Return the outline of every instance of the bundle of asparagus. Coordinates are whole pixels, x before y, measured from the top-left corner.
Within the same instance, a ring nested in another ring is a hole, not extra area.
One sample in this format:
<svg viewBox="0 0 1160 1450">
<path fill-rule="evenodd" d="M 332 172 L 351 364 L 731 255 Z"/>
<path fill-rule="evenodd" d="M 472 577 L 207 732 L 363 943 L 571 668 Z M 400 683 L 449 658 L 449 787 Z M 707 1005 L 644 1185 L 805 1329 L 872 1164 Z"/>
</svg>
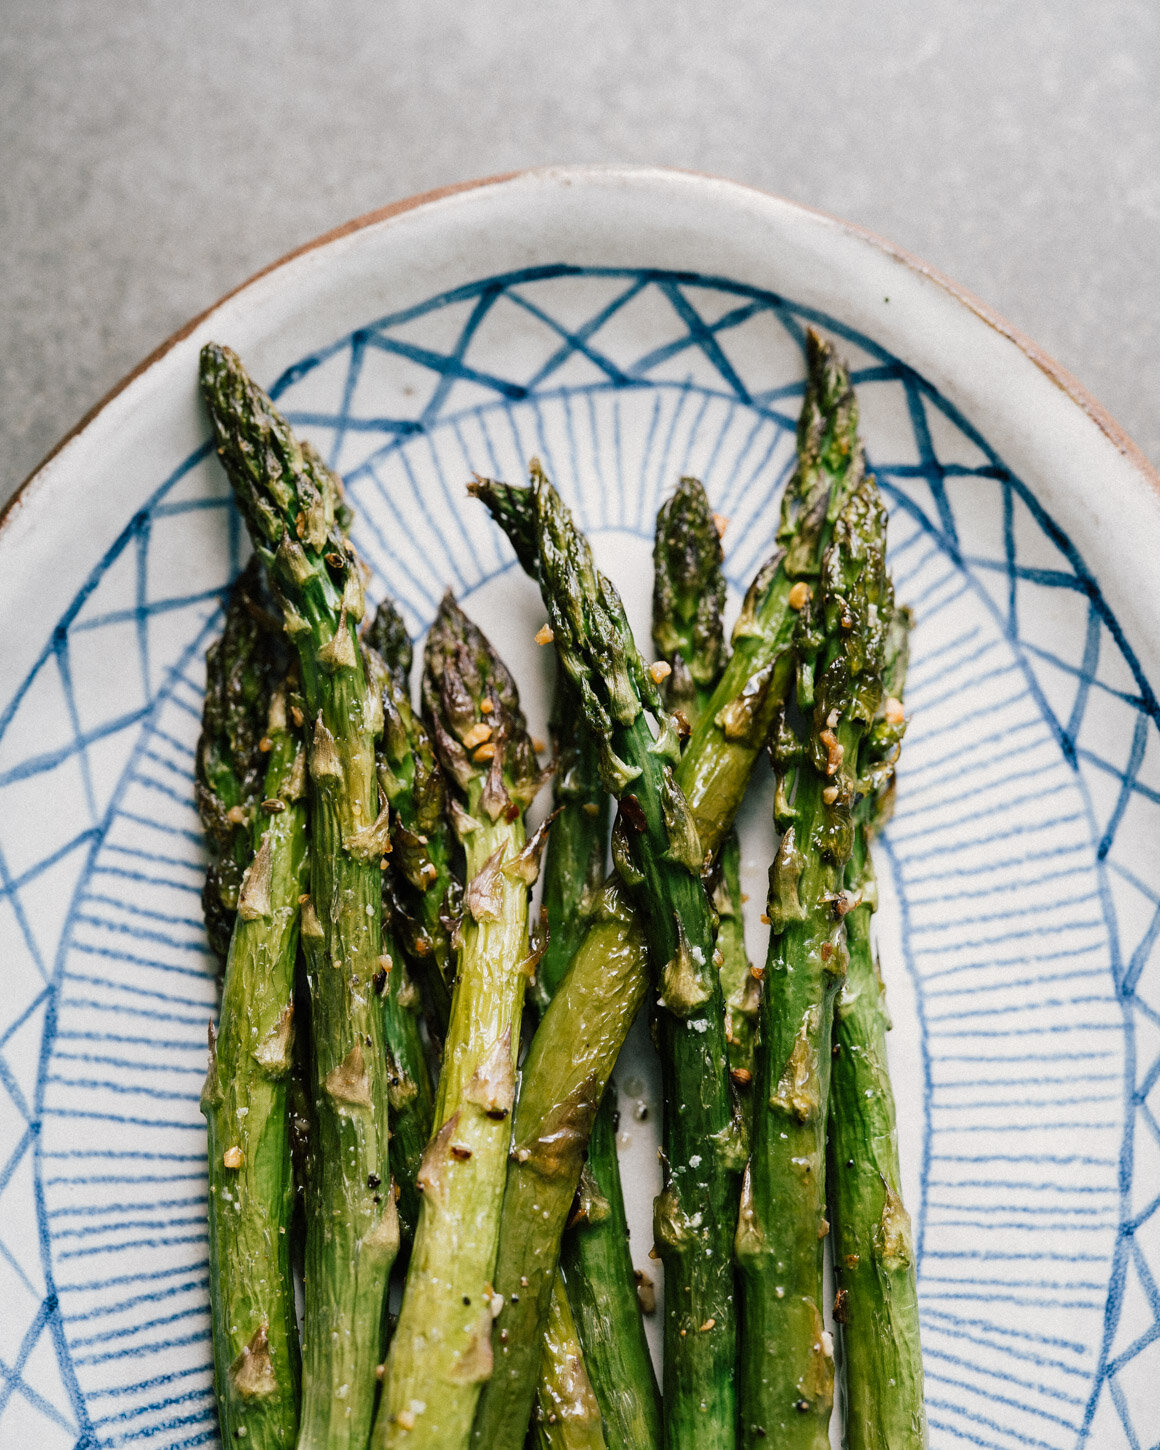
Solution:
<svg viewBox="0 0 1160 1450">
<path fill-rule="evenodd" d="M 699 482 L 683 478 L 657 518 L 651 666 L 639 655 L 619 595 L 537 461 L 526 489 L 477 477 L 472 485 L 541 589 L 556 650 L 554 813 L 529 839 L 523 818 L 544 779 L 509 671 L 449 595 L 425 643 L 421 714 L 410 703 L 411 641 L 389 600 L 359 634 L 364 588 L 340 483 L 223 347 L 202 350 L 202 393 L 256 554 L 228 602 L 224 638 L 211 650 L 197 789 L 213 855 L 204 898 L 212 945 L 226 959 L 221 1010 L 203 1100 L 209 1131 L 216 1390 L 223 1437 L 271 1446 L 430 1447 L 674 1447 L 826 1443 L 835 1371 L 820 1298 L 823 1240 L 834 1222 L 851 1447 L 918 1447 L 925 1442 L 914 1276 L 884 1053 L 885 1015 L 869 937 L 874 890 L 868 840 L 887 817 L 901 732 L 908 615 L 895 607 L 885 565 L 885 513 L 864 467 L 849 379 L 829 347 L 812 333 L 796 470 L 783 500 L 777 550 L 754 579 L 727 647 L 721 530 Z M 654 1214 L 654 1255 L 665 1265 L 663 1400 L 648 1353 L 617 1164 L 614 1068 L 632 1022 L 647 999 L 663 1077 L 663 1183 Z M 735 818 L 757 758 L 768 744 L 779 775 L 767 966 L 755 969 L 746 954 Z M 300 1370 L 290 1262 L 302 1249 L 305 1304 Z M 402 1308 L 392 1322 L 386 1288 L 401 1242 Z M 528 907 L 547 839 L 540 925 Z"/>
</svg>

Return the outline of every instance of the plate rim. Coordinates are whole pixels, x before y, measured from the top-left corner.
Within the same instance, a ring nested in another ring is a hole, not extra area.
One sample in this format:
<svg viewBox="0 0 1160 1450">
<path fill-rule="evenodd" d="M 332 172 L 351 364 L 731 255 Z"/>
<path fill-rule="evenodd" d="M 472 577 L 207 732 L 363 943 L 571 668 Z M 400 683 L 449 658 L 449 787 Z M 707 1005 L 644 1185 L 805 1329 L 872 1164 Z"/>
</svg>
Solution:
<svg viewBox="0 0 1160 1450">
<path fill-rule="evenodd" d="M 361 231 L 423 207 L 479 189 L 523 181 L 622 177 L 628 181 L 680 177 L 753 193 L 864 242 L 940 289 L 1018 350 L 1092 422 L 1102 436 L 1160 498 L 1160 473 L 1117 420 L 1078 379 L 987 302 L 912 252 L 871 229 L 754 184 L 694 169 L 631 163 L 570 163 L 517 169 L 452 183 L 413 194 L 356 216 L 294 248 L 254 272 L 172 333 L 126 374 L 65 433 L 17 487 L 0 510 L 0 540 L 29 500 L 29 490 L 48 467 L 86 433 L 103 412 L 126 390 L 226 304 L 267 277 L 303 257 Z"/>
</svg>

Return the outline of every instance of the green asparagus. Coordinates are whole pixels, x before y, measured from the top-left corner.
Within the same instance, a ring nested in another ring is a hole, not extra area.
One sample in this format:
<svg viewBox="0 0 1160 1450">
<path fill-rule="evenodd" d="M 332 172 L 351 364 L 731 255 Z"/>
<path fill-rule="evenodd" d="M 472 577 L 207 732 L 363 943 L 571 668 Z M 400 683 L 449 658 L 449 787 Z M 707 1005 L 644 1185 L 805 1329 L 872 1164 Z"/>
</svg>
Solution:
<svg viewBox="0 0 1160 1450">
<path fill-rule="evenodd" d="M 563 1231 L 574 1200 L 592 1122 L 620 1048 L 644 997 L 647 981 L 644 944 L 618 891 L 603 890 L 595 914 L 600 929 L 591 931 L 543 1016 L 524 1061 L 512 1137 L 512 1162 L 508 1168 L 494 1284 L 497 1299 L 492 1348 L 494 1370 L 483 1389 L 472 1433 L 472 1444 L 480 1450 L 519 1450 L 529 1420 Z"/>
<path fill-rule="evenodd" d="M 461 907 L 460 889 L 452 867 L 457 849 L 447 821 L 445 784 L 428 732 L 411 705 L 408 683 L 412 659 L 411 643 L 402 619 L 390 599 L 380 604 L 363 637 L 388 666 L 389 679 L 383 691 L 384 729 L 378 756 L 379 784 L 393 810 L 390 869 L 384 873 L 384 906 L 409 965 L 422 986 L 431 1036 L 441 1044 L 450 1015 L 453 967 L 450 934 Z"/>
<path fill-rule="evenodd" d="M 223 1443 L 245 1442 L 265 1450 L 289 1450 L 298 1430 L 299 1352 L 290 1261 L 290 1228 L 294 1204 L 287 1097 L 294 1028 L 293 994 L 300 898 L 307 876 L 304 748 L 296 732 L 288 726 L 286 689 L 278 688 L 270 699 L 264 746 L 265 773 L 261 802 L 253 801 L 244 833 L 250 844 L 250 860 L 239 884 L 218 1029 L 210 1028 L 210 1062 L 201 1100 L 208 1135 L 210 1271 L 215 1391 Z M 250 578 L 233 594 L 224 638 L 209 654 L 207 704 L 198 764 L 215 758 L 217 768 L 201 777 L 203 807 L 227 774 L 238 740 L 230 710 L 218 710 L 223 695 L 238 704 L 238 684 L 255 663 L 244 615 Z M 228 797 L 214 796 L 218 807 L 226 808 Z"/>
<path fill-rule="evenodd" d="M 598 744 L 584 725 L 576 693 L 562 669 L 557 671 L 551 728 L 555 765 L 553 781 L 554 818 L 545 857 L 542 905 L 548 928 L 548 942 L 538 970 L 535 985 L 537 1005 L 542 1014 L 555 992 L 584 937 L 598 893 L 604 881 L 610 810 L 607 796 L 600 779 Z"/>
<path fill-rule="evenodd" d="M 616 1094 L 609 1083 L 596 1115 L 588 1145 L 582 1211 L 576 1214 L 561 1246 L 561 1264 L 587 1372 L 612 1444 L 634 1450 L 651 1450 L 661 1442 L 661 1412 L 659 1392 L 642 1321 L 628 1239 L 616 1142 Z M 557 766 L 553 792 L 558 809 L 548 843 L 544 874 L 543 900 L 549 935 L 548 947 L 536 977 L 546 997 L 558 988 L 562 966 L 570 963 L 590 927 L 604 872 L 609 800 L 600 782 L 597 743 L 584 723 L 567 677 L 559 670 L 553 730 Z M 635 946 L 637 977 L 645 981 L 646 949 L 640 934 L 622 940 Z M 599 960 L 587 953 L 586 958 L 599 968 Z"/>
<path fill-rule="evenodd" d="M 881 710 L 863 745 L 852 857 L 846 873 L 846 891 L 855 903 L 846 917 L 850 969 L 837 1002 L 828 1127 L 827 1193 L 832 1224 L 837 1292 L 834 1315 L 841 1341 L 846 1415 L 846 1442 L 850 1450 L 923 1450 L 927 1443 L 914 1256 L 909 1219 L 901 1199 L 895 1107 L 886 1062 L 887 1015 L 884 992 L 870 940 L 871 919 L 878 893 L 868 844 L 889 818 L 893 793 L 893 772 L 905 726 L 902 700 L 907 662 L 908 611 L 898 608 L 888 629 Z"/>
<path fill-rule="evenodd" d="M 423 710 L 454 799 L 453 816 L 466 851 L 467 886 L 456 984 L 435 1110 L 436 1131 L 425 1153 L 420 1174 L 422 1205 L 399 1319 L 392 1339 L 372 1441 L 374 1446 L 449 1449 L 467 1444 L 480 1387 L 492 1371 L 491 1329 L 495 1308 L 492 1280 L 515 1093 L 515 1068 L 525 987 L 534 963 L 527 952 L 528 887 L 535 878 L 543 836 L 525 842 L 523 814 L 542 782 L 512 679 L 486 640 L 447 596 L 428 636 L 423 681 Z"/>
<path fill-rule="evenodd" d="M 890 604 L 885 567 L 885 513 L 872 478 L 864 477 L 844 507 L 825 557 L 820 600 L 801 602 L 803 635 L 821 637 L 815 686 L 807 667 L 798 672 L 798 705 L 811 719 L 804 746 L 797 747 L 784 720 L 776 748 L 782 769 L 792 763 L 796 785 L 791 806 L 783 787 L 778 796 L 778 822 L 784 833 L 771 871 L 768 907 L 771 929 L 762 1012 L 751 1160 L 745 1181 L 735 1243 L 743 1290 L 740 1368 L 741 1443 L 826 1450 L 833 1395 L 833 1354 L 821 1314 L 825 1202 L 825 1121 L 830 1072 L 833 1002 L 846 970 L 844 871 L 852 845 L 859 744 L 880 702 L 884 615 Z"/>
<path fill-rule="evenodd" d="M 581 1177 L 579 1205 L 563 1239 L 560 1262 L 570 1306 L 578 1327 L 584 1358 L 611 1444 L 624 1450 L 654 1450 L 662 1444 L 663 1424 L 660 1395 L 643 1326 L 637 1281 L 631 1257 L 617 1152 L 618 1111 L 615 1084 L 608 1084 L 589 1137 L 587 1165 Z M 646 981 L 647 960 L 639 974 Z"/>
<path fill-rule="evenodd" d="M 536 462 L 532 465 L 540 583 L 559 657 L 578 692 L 586 720 L 599 739 L 604 786 L 622 802 L 614 839 L 614 856 L 624 876 L 649 905 L 644 920 L 658 993 L 657 1029 L 669 1111 L 665 1126 L 666 1185 L 656 1206 L 655 1233 L 666 1265 L 665 1408 L 667 1444 L 731 1445 L 734 1413 L 733 1379 L 734 1333 L 730 1240 L 737 1145 L 733 1131 L 720 985 L 715 968 L 712 914 L 700 877 L 704 851 L 672 770 L 680 754 L 676 726 L 662 709 L 655 680 L 637 653 L 618 593 L 593 563 L 588 546 Z M 655 741 L 645 711 L 657 717 L 661 731 Z"/>
<path fill-rule="evenodd" d="M 381 1006 L 383 1040 L 388 1057 L 390 1124 L 389 1162 L 398 1194 L 399 1229 L 405 1244 L 412 1242 L 419 1211 L 418 1171 L 432 1125 L 433 1099 L 430 1071 L 420 1029 L 420 1000 L 397 939 L 390 909 L 397 866 L 392 846 L 383 844 L 392 853 L 380 862 L 384 909 L 381 944 L 381 971 L 376 981 Z M 394 697 L 399 690 L 384 661 L 370 645 L 364 642 L 364 663 L 369 683 L 383 702 L 384 727 L 375 746 L 379 783 L 407 770 L 409 762 L 406 737 L 392 727 L 399 715 Z"/>
<path fill-rule="evenodd" d="M 307 1220 L 300 1450 L 364 1450 L 372 1416 L 387 1280 L 400 1238 L 388 1167 L 388 1069 L 375 979 L 382 980 L 380 859 L 387 849 L 388 814 L 379 810 L 373 741 L 382 725 L 381 703 L 368 685 L 356 629 L 364 610 L 361 568 L 342 532 L 342 486 L 311 447 L 298 441 L 266 395 L 251 382 L 234 353 L 211 343 L 201 350 L 201 384 L 219 451 L 254 545 L 279 595 L 286 630 L 297 651 L 311 739 L 308 754 L 311 823 L 310 894 L 302 909 L 301 935 L 308 966 L 313 1040 L 312 1086 L 318 1143 Z"/>
<path fill-rule="evenodd" d="M 224 968 L 234 925 L 241 879 L 254 854 L 252 823 L 262 798 L 266 761 L 260 748 L 273 688 L 285 675 L 288 659 L 281 645 L 277 620 L 267 620 L 265 568 L 255 556 L 234 583 L 226 613 L 222 637 L 207 650 L 207 686 L 195 768 L 195 797 L 211 854 L 202 899 L 209 944 Z"/>
<path fill-rule="evenodd" d="M 681 711 L 689 728 L 696 723 L 720 676 L 726 657 L 722 616 L 726 594 L 721 536 L 701 482 L 685 476 L 658 512 L 655 537 L 652 636 L 655 649 L 670 671 L 661 688 L 665 704 L 671 712 Z"/>
<path fill-rule="evenodd" d="M 727 661 L 722 617 L 725 595 L 721 535 L 700 481 L 686 476 L 658 513 L 654 562 L 653 641 L 661 660 L 672 670 L 662 686 L 666 703 L 690 729 L 700 722 Z M 740 883 L 740 846 L 735 832 L 728 833 L 720 849 L 712 883 L 712 900 L 719 918 L 717 943 L 725 1008 L 730 1071 L 744 1123 L 750 1115 L 756 1020 L 760 991 L 746 952 Z"/>
<path fill-rule="evenodd" d="M 807 380 L 797 435 L 798 464 L 782 499 L 777 549 L 750 584 L 731 638 L 732 653 L 681 756 L 676 780 L 689 806 L 696 831 L 706 851 L 717 851 L 731 826 L 758 754 L 766 747 L 772 722 L 784 702 L 797 659 L 793 646 L 801 602 L 816 586 L 834 522 L 865 470 L 864 455 L 857 436 L 857 406 L 846 369 L 829 344 L 811 329 L 806 338 Z M 540 575 L 535 496 L 531 489 L 477 477 L 468 491 L 480 498 L 508 536 L 526 572 L 538 583 Z"/>
<path fill-rule="evenodd" d="M 562 1282 L 558 1278 L 552 1297 L 543 1342 L 534 1425 L 534 1442 L 538 1450 L 606 1450 L 607 1443 L 601 1420 L 601 1413 L 586 1370 L 576 1326 Z"/>
</svg>

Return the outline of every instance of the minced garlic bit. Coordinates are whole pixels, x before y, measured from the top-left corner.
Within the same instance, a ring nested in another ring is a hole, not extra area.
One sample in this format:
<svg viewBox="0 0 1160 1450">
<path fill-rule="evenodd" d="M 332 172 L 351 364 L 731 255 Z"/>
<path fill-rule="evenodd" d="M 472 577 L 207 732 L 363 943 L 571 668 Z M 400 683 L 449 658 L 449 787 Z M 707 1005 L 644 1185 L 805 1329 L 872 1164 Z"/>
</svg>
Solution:
<svg viewBox="0 0 1160 1450">
<path fill-rule="evenodd" d="M 478 721 L 466 733 L 463 738 L 463 745 L 469 751 L 490 739 L 492 732 L 492 728 L 486 721 Z"/>
<path fill-rule="evenodd" d="M 494 710 L 494 702 L 489 698 L 485 698 L 480 705 L 481 712 L 485 715 L 491 714 Z"/>
<path fill-rule="evenodd" d="M 232 1146 L 225 1151 L 223 1158 L 223 1164 L 225 1168 L 233 1170 L 239 1169 L 243 1166 L 244 1160 L 244 1154 L 240 1147 L 236 1146 Z"/>
<path fill-rule="evenodd" d="M 496 749 L 495 743 L 489 741 L 480 745 L 471 758 L 477 763 L 482 763 L 490 760 L 494 757 Z"/>
<path fill-rule="evenodd" d="M 655 684 L 660 685 L 672 672 L 671 666 L 664 660 L 653 662 L 649 669 L 649 674 Z"/>
<path fill-rule="evenodd" d="M 711 516 L 719 538 L 723 538 L 730 521 L 729 517 L 715 512 Z"/>
<path fill-rule="evenodd" d="M 549 624 L 545 623 L 537 632 L 534 638 L 536 643 L 542 646 L 551 643 L 554 639 L 554 634 Z"/>
<path fill-rule="evenodd" d="M 839 792 L 836 786 L 831 785 L 824 788 L 822 792 L 822 796 L 823 800 L 826 805 L 833 805 L 837 799 Z"/>
<path fill-rule="evenodd" d="M 905 712 L 902 702 L 895 697 L 889 695 L 884 702 L 883 711 L 886 722 L 892 725 L 902 724 L 905 719 Z"/>
<path fill-rule="evenodd" d="M 796 611 L 800 611 L 810 599 L 812 592 L 808 583 L 804 581 L 798 581 L 791 587 L 788 597 L 789 606 Z"/>
<path fill-rule="evenodd" d="M 709 1317 L 700 1327 L 699 1332 L 706 1332 L 712 1329 L 715 1325 L 715 1318 Z"/>
</svg>

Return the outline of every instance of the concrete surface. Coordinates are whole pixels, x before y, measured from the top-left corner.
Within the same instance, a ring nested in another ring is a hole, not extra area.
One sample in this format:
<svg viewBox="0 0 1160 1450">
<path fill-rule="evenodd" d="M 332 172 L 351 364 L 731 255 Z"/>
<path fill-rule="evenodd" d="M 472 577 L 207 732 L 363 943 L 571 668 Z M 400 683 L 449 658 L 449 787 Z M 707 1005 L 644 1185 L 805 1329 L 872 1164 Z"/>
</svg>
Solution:
<svg viewBox="0 0 1160 1450">
<path fill-rule="evenodd" d="M 734 0 L 537 0 L 281 0 L 5 0 L 0 13 L 0 501 L 84 412 L 169 333 L 268 261 L 340 222 L 391 200 L 452 181 L 549 161 L 629 160 L 691 167 L 748 181 L 863 224 L 912 250 L 983 297 L 1072 371 L 1160 464 L 1160 6 L 1146 0 Z"/>
</svg>

